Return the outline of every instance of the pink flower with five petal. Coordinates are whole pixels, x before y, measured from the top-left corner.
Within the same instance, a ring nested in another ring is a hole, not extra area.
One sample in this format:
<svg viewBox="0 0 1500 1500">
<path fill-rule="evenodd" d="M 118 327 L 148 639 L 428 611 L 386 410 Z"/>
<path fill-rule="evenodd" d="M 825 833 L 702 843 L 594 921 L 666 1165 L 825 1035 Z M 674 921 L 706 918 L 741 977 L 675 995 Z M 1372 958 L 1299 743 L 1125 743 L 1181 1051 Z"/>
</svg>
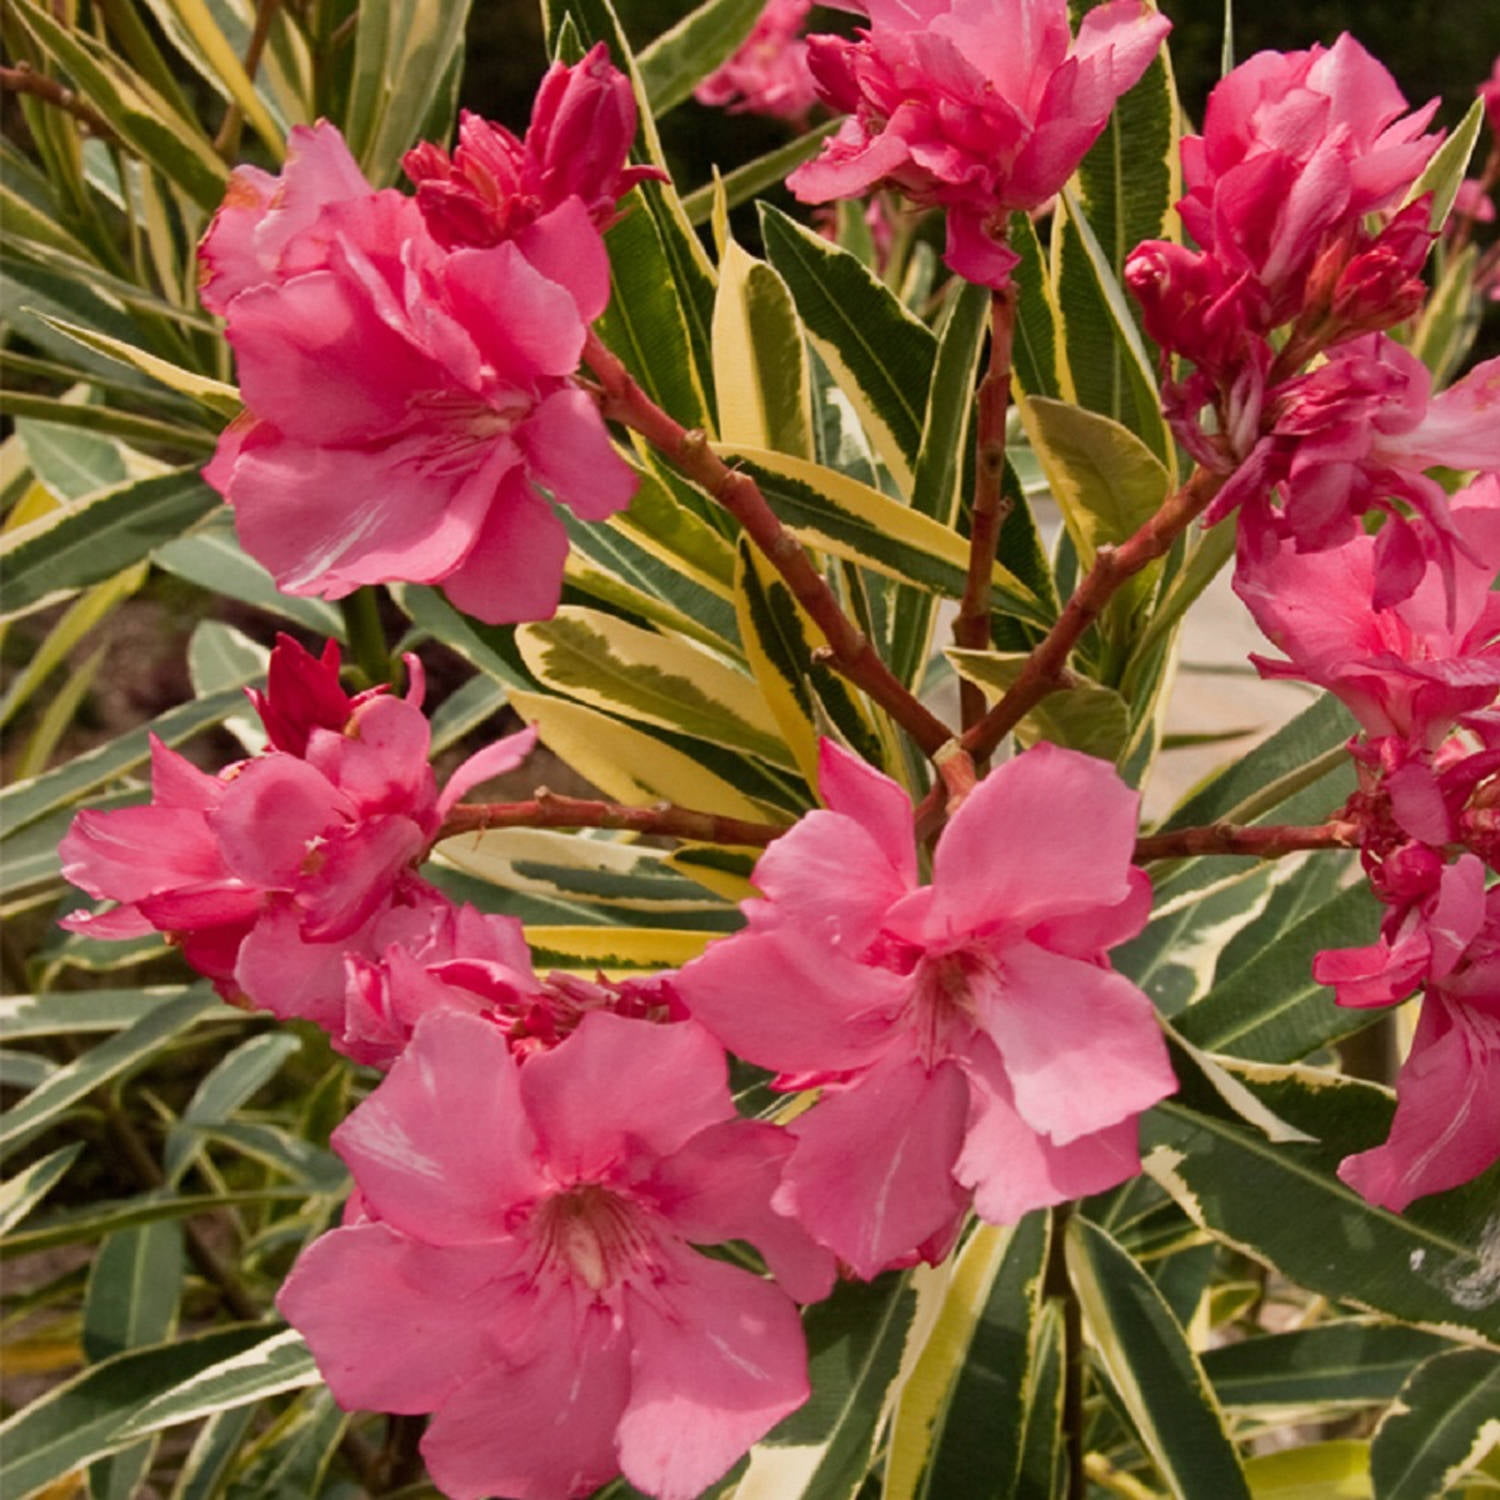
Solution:
<svg viewBox="0 0 1500 1500">
<path fill-rule="evenodd" d="M 736 1117 L 720 1048 L 694 1023 L 660 1027 L 605 1013 L 590 1014 L 563 1044 L 518 1066 L 500 1032 L 476 1017 L 444 1012 L 426 1017 L 386 1080 L 335 1134 L 334 1143 L 354 1173 L 364 1217 L 319 1239 L 298 1261 L 277 1299 L 280 1310 L 305 1335 L 337 1400 L 346 1407 L 433 1415 L 421 1447 L 435 1484 L 455 1500 L 497 1495 L 536 1500 L 587 1494 L 617 1473 L 659 1500 L 691 1500 L 808 1395 L 804 1342 L 792 1297 L 813 1301 L 831 1289 L 832 1261 L 769 1204 L 791 1138 L 776 1128 Z M 748 1238 L 786 1289 L 690 1248 Z"/>
<path fill-rule="evenodd" d="M 809 63 L 825 102 L 850 116 L 814 160 L 795 169 L 787 185 L 804 203 L 861 196 L 880 183 L 892 184 L 918 203 L 948 210 L 946 262 L 955 273 L 992 288 L 1005 287 L 1018 257 L 1002 243 L 1011 211 L 1035 209 L 1059 191 L 1099 136 L 1117 99 L 1142 77 L 1171 25 L 1143 0 L 1111 0 L 1086 12 L 1076 37 L 1071 34 L 1065 0 L 862 0 L 872 24 L 855 42 L 825 35 L 809 38 Z"/>
<path fill-rule="evenodd" d="M 825 810 L 813 812 L 766 850 L 753 878 L 767 899 L 745 903 L 748 929 L 711 947 L 679 973 L 676 987 L 692 1013 L 739 1056 L 782 1073 L 782 1088 L 822 1087 L 822 1098 L 788 1127 L 797 1140 L 777 1201 L 862 1276 L 945 1251 L 971 1199 L 982 1218 L 1008 1224 L 1030 1210 L 1114 1186 L 1137 1170 L 1136 1116 L 1176 1087 L 1149 999 L 1107 964 L 1106 950 L 1140 931 L 1150 907 L 1149 883 L 1131 864 L 1138 800 L 1101 761 L 1043 743 L 994 771 L 964 801 L 936 845 L 932 885 L 919 885 L 910 801 L 895 783 L 825 740 L 820 763 Z"/>
</svg>

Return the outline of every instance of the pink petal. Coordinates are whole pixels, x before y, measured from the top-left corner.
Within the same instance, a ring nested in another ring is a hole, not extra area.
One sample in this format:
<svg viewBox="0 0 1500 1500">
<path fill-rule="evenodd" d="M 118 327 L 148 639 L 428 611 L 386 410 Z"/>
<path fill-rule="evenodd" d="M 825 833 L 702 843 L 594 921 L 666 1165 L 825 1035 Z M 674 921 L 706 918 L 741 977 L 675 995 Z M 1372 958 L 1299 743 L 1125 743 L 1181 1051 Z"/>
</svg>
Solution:
<svg viewBox="0 0 1500 1500">
<path fill-rule="evenodd" d="M 239 947 L 234 966 L 235 981 L 252 1004 L 283 1019 L 301 1018 L 313 1021 L 338 1039 L 343 1029 L 346 979 L 344 942 L 306 942 L 301 931 L 301 913 L 284 899 L 264 910 Z"/>
<path fill-rule="evenodd" d="M 450 603 L 464 613 L 491 625 L 550 618 L 556 611 L 561 594 L 564 567 L 569 548 L 566 531 L 547 502 L 533 488 L 518 466 L 505 475 L 498 487 L 472 543 L 462 561 L 441 578 Z"/>
<path fill-rule="evenodd" d="M 1026 1213 L 1105 1190 L 1135 1175 L 1140 1169 L 1137 1121 L 1134 1117 L 1059 1146 L 1030 1127 L 1016 1111 L 1010 1083 L 998 1054 L 987 1042 L 975 1048 L 967 1061 L 972 1104 L 968 1130 L 953 1174 L 960 1183 L 973 1188 L 975 1211 L 988 1222 L 1007 1225 L 1016 1223 Z"/>
<path fill-rule="evenodd" d="M 916 1059 L 868 1072 L 842 1089 L 828 1092 L 790 1127 L 798 1142 L 775 1205 L 796 1215 L 814 1237 L 848 1263 L 865 1280 L 912 1254 L 925 1240 L 941 1231 L 967 1201 L 951 1175 L 963 1138 L 968 1090 L 961 1070 L 947 1062 L 930 1072 Z"/>
<path fill-rule="evenodd" d="M 876 1061 L 891 1044 L 894 1017 L 910 988 L 905 977 L 863 964 L 829 947 L 823 935 L 789 927 L 753 928 L 714 943 L 677 974 L 677 990 L 693 1015 L 730 1049 L 746 1060 L 783 1072 L 816 1072 L 864 1067 Z"/>
<path fill-rule="evenodd" d="M 154 805 L 105 811 L 80 811 L 59 844 L 62 874 L 71 883 L 99 898 L 133 901 L 167 889 L 230 879 L 223 857 L 202 812 Z"/>
<path fill-rule="evenodd" d="M 869 835 L 904 886 L 915 886 L 917 879 L 912 800 L 896 782 L 826 736 L 819 742 L 819 790 L 827 808 L 855 821 Z"/>
<path fill-rule="evenodd" d="M 575 1321 L 565 1303 L 543 1307 L 546 1336 L 534 1338 L 529 1360 L 496 1363 L 458 1388 L 437 1411 L 422 1442 L 422 1453 L 434 1482 L 450 1500 L 480 1500 L 501 1494 L 511 1500 L 552 1500 L 590 1494 L 619 1471 L 614 1437 L 629 1390 L 627 1342 L 615 1331 L 609 1309 L 597 1303 L 580 1309 Z"/>
<path fill-rule="evenodd" d="M 307 1340 L 338 1403 L 346 1409 L 418 1414 L 436 1409 L 462 1383 L 494 1363 L 491 1324 L 504 1318 L 515 1291 L 503 1278 L 511 1248 L 491 1245 L 431 1247 L 374 1222 L 323 1234 L 300 1256 L 275 1299 L 279 1310 Z"/>
<path fill-rule="evenodd" d="M 1150 1000 L 1123 975 L 1021 941 L 998 952 L 999 984 L 975 986 L 979 1023 L 1002 1057 L 1020 1116 L 1059 1146 L 1127 1119 L 1175 1091 L 1176 1083 Z"/>
<path fill-rule="evenodd" d="M 668 1156 L 699 1130 L 734 1115 L 722 1050 L 704 1029 L 690 1021 L 662 1026 L 597 1010 L 585 1016 L 577 1030 L 554 1050 L 532 1059 L 521 1074 L 521 1094 L 552 1170 L 564 1178 L 598 1178 L 615 1165 L 643 1155 Z"/>
<path fill-rule="evenodd" d="M 996 769 L 972 792 L 940 836 L 934 860 L 934 897 L 929 916 L 929 933 L 970 931 L 1003 920 L 1023 928 L 1051 918 L 1118 904 L 1130 896 L 1130 866 L 1137 829 L 1138 797 L 1104 761 L 1043 742 Z"/>
<path fill-rule="evenodd" d="M 437 804 L 438 816 L 445 816 L 466 792 L 485 781 L 504 775 L 518 768 L 532 752 L 537 738 L 537 726 L 528 726 L 518 732 L 505 736 L 467 758 L 450 775 Z"/>
<path fill-rule="evenodd" d="M 229 868 L 244 881 L 269 889 L 289 889 L 296 885 L 325 831 L 344 822 L 352 812 L 352 806 L 314 767 L 283 752 L 272 752 L 245 764 L 228 786 L 219 808 L 208 817 Z"/>
<path fill-rule="evenodd" d="M 610 264 L 602 239 L 584 203 L 577 197 L 570 197 L 520 231 L 514 241 L 523 255 L 542 275 L 566 288 L 573 298 L 582 321 L 590 323 L 602 315 L 610 300 Z"/>
<path fill-rule="evenodd" d="M 659 1297 L 631 1297 L 627 1315 L 632 1346 L 630 1399 L 619 1426 L 620 1462 L 627 1479 L 659 1500 L 694 1500 L 777 1422 L 801 1405 L 810 1393 L 802 1328 L 792 1303 L 773 1286 L 737 1268 L 683 1252 L 678 1276 L 661 1285 Z"/>
<path fill-rule="evenodd" d="M 815 1245 L 796 1221 L 772 1210 L 771 1199 L 780 1182 L 782 1167 L 796 1144 L 788 1132 L 772 1125 L 736 1119 L 722 1122 L 697 1133 L 659 1168 L 650 1185 L 662 1214 L 682 1239 L 699 1246 L 743 1238 L 759 1248 L 772 1272 L 790 1296 L 803 1303 L 821 1300 L 831 1290 L 835 1268 L 832 1256 Z"/>
<path fill-rule="evenodd" d="M 372 1210 L 399 1230 L 433 1244 L 452 1245 L 504 1238 L 512 1210 L 538 1193 L 542 1184 L 533 1160 L 536 1140 L 523 1112 L 514 1062 L 502 1033 L 484 1020 L 454 1011 L 427 1015 L 418 1025 L 410 1045 L 378 1089 L 336 1130 L 333 1142 L 354 1173 Z"/>
<path fill-rule="evenodd" d="M 517 439 L 527 456 L 531 476 L 583 520 L 600 521 L 628 506 L 637 486 L 636 475 L 614 448 L 595 401 L 581 389 L 569 386 L 543 398 L 517 433 Z"/>
</svg>

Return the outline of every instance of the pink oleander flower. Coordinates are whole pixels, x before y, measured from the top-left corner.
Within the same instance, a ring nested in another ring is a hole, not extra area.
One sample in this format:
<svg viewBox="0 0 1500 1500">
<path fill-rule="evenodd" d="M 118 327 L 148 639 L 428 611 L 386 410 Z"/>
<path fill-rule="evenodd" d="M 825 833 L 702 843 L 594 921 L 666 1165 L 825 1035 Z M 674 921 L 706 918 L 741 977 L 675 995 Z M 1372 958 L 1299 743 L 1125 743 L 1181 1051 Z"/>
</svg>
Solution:
<svg viewBox="0 0 1500 1500">
<path fill-rule="evenodd" d="M 862 196 L 879 183 L 891 184 L 920 204 L 947 210 L 947 264 L 955 273 L 993 288 L 1005 287 L 1018 257 L 1003 244 L 1010 212 L 1036 209 L 1060 190 L 1101 132 L 1117 99 L 1143 76 L 1171 25 L 1143 0 L 1111 0 L 1088 11 L 1073 37 L 1064 0 L 863 0 L 872 24 L 853 42 L 825 35 L 809 38 L 809 63 L 826 104 L 850 116 L 814 159 L 795 169 L 787 182 L 803 202 Z"/>
<path fill-rule="evenodd" d="M 1500 359 L 1486 361 L 1439 395 L 1430 396 L 1431 374 L 1411 352 L 1384 335 L 1367 335 L 1334 348 L 1323 365 L 1277 389 L 1266 432 L 1205 513 L 1205 524 L 1213 524 L 1239 505 L 1241 553 L 1265 562 L 1286 537 L 1302 551 L 1323 551 L 1354 539 L 1362 516 L 1374 509 L 1388 512 L 1374 550 L 1375 608 L 1384 610 L 1408 597 L 1420 583 L 1429 558 L 1451 579 L 1456 549 L 1462 549 L 1443 489 L 1423 471 L 1435 466 L 1486 471 L 1500 470 Z"/>
<path fill-rule="evenodd" d="M 1375 948 L 1322 954 L 1319 959 L 1342 1004 L 1383 1004 L 1403 997 L 1416 981 L 1426 983 L 1413 1046 L 1397 1078 L 1397 1108 L 1388 1139 L 1381 1146 L 1344 1159 L 1338 1175 L 1369 1201 L 1399 1213 L 1416 1197 L 1452 1188 L 1475 1177 L 1500 1158 L 1500 888 L 1485 893 L 1482 865 L 1473 855 L 1464 855 L 1444 872 L 1439 892 L 1425 908 L 1408 914 Z"/>
<path fill-rule="evenodd" d="M 314 1242 L 295 1265 L 276 1302 L 307 1340 L 336 1398 L 345 1408 L 433 1414 L 421 1447 L 434 1483 L 455 1500 L 497 1495 L 533 1500 L 585 1495 L 618 1473 L 658 1500 L 692 1500 L 809 1394 L 802 1329 L 793 1300 L 815 1300 L 830 1290 L 833 1263 L 769 1202 L 791 1139 L 780 1129 L 736 1117 L 720 1048 L 693 1022 L 663 1027 L 594 1012 L 560 1045 L 518 1066 L 500 1031 L 474 1016 L 443 1012 L 427 1016 L 384 1082 L 333 1136 L 357 1183 L 360 1218 Z M 691 1248 L 747 1238 L 762 1252 L 781 1286 Z"/>
<path fill-rule="evenodd" d="M 1490 473 L 1451 498 L 1452 525 L 1463 549 L 1455 552 L 1449 580 L 1435 564 L 1426 566 L 1416 587 L 1399 603 L 1379 608 L 1381 537 L 1360 533 L 1341 546 L 1303 555 L 1285 543 L 1265 557 L 1242 553 L 1233 586 L 1266 636 L 1290 658 L 1284 663 L 1251 656 L 1263 677 L 1299 677 L 1333 692 L 1349 707 L 1369 736 L 1396 736 L 1416 747 L 1436 752 L 1462 714 L 1492 705 L 1500 691 L 1500 596 L 1491 589 L 1500 568 L 1500 476 Z"/>
<path fill-rule="evenodd" d="M 987 1221 L 1010 1224 L 1030 1210 L 1108 1188 L 1139 1170 L 1135 1117 L 1176 1087 L 1149 999 L 1107 964 L 1106 951 L 1139 931 L 1150 909 L 1149 882 L 1130 866 L 1139 800 L 1103 762 L 1043 743 L 997 769 L 965 800 L 938 840 L 930 886 L 919 885 L 910 800 L 895 783 L 826 740 L 820 757 L 824 810 L 811 813 L 762 855 L 753 878 L 766 899 L 746 903 L 747 929 L 712 945 L 678 974 L 677 989 L 693 1015 L 740 1057 L 779 1072 L 783 1089 L 822 1088 L 821 1099 L 787 1128 L 797 1141 L 775 1201 L 861 1276 L 945 1253 L 970 1202 Z"/>
<path fill-rule="evenodd" d="M 73 916 L 63 925 L 109 939 L 163 931 L 180 943 L 186 957 L 227 995 L 280 1014 L 306 1016 L 336 1033 L 342 1023 L 345 952 L 374 954 L 425 932 L 445 902 L 414 874 L 449 810 L 471 785 L 517 766 L 534 743 L 534 729 L 504 738 L 461 764 L 440 794 L 428 760 L 429 728 L 420 708 L 422 677 L 413 657 L 413 688 L 407 701 L 376 692 L 348 698 L 337 682 L 337 648 L 316 660 L 284 636 L 273 653 L 267 693 L 251 695 L 271 734 L 272 748 L 211 777 L 159 742 L 152 742 L 153 800 L 148 806 L 79 814 L 60 846 L 65 878 L 95 897 L 121 903 L 101 916 Z"/>
<path fill-rule="evenodd" d="M 694 98 L 705 106 L 726 108 L 731 113 L 755 113 L 798 123 L 804 123 L 819 94 L 808 61 L 808 46 L 801 34 L 813 0 L 769 0 L 747 38 L 733 56 L 694 89 Z"/>
<path fill-rule="evenodd" d="M 491 247 L 511 239 L 572 198 L 582 203 L 595 226 L 603 231 L 616 217 L 618 200 L 641 181 L 666 178 L 658 168 L 625 164 L 637 131 L 637 108 L 629 80 L 610 63 L 606 45 L 600 42 L 575 66 L 553 63 L 539 88 L 524 141 L 499 124 L 464 110 L 460 115 L 459 142 L 451 156 L 433 143 L 423 142 L 403 157 L 404 168 L 417 187 L 416 198 L 433 236 L 446 247 Z"/>
<path fill-rule="evenodd" d="M 1259 326 L 1270 329 L 1295 317 L 1308 302 L 1308 282 L 1321 258 L 1321 281 L 1330 280 L 1330 260 L 1345 262 L 1381 243 L 1363 224 L 1367 215 L 1387 215 L 1397 208 L 1440 142 L 1440 135 L 1423 133 L 1436 108 L 1436 99 L 1412 114 L 1389 72 L 1347 33 L 1327 49 L 1317 45 L 1301 53 L 1260 52 L 1237 67 L 1212 90 L 1201 134 L 1181 142 L 1185 195 L 1178 206 L 1185 227 L 1200 247 L 1218 261 L 1229 278 L 1248 273 L 1263 300 Z M 1403 245 L 1412 237 L 1407 224 L 1399 231 Z"/>
<path fill-rule="evenodd" d="M 1452 214 L 1448 222 L 1448 229 L 1456 228 L 1458 223 L 1466 218 L 1480 224 L 1493 223 L 1496 218 L 1496 206 L 1478 179 L 1464 178 L 1459 184 L 1454 200 Z"/>
<path fill-rule="evenodd" d="M 482 1016 L 501 1032 L 519 1061 L 555 1046 L 575 1031 L 585 1015 L 597 1010 L 662 1023 L 686 1019 L 686 1009 L 676 997 L 670 972 L 610 980 L 556 972 L 537 978 L 519 920 L 504 915 L 482 914 L 466 906 L 449 909 L 419 945 L 398 938 L 376 957 L 350 956 L 346 964 L 347 983 L 343 1029 L 333 1037 L 335 1048 L 362 1063 L 387 1069 L 406 1047 L 420 1018 L 435 1011 L 455 1010 Z"/>
<path fill-rule="evenodd" d="M 568 541 L 554 502 L 585 519 L 602 520 L 629 502 L 635 478 L 612 446 L 596 405 L 574 381 L 588 325 L 609 301 L 609 270 L 603 246 L 583 199 L 567 197 L 496 248 L 446 251 L 431 237 L 417 203 L 393 191 L 372 192 L 331 125 L 293 130 L 288 167 L 273 190 L 257 175 L 240 178 L 202 244 L 208 306 L 225 314 L 247 411 L 226 430 L 204 476 L 234 505 L 240 541 L 288 593 L 338 598 L 365 584 L 399 580 L 442 584 L 457 607 L 491 623 L 548 617 L 557 607 Z"/>
</svg>

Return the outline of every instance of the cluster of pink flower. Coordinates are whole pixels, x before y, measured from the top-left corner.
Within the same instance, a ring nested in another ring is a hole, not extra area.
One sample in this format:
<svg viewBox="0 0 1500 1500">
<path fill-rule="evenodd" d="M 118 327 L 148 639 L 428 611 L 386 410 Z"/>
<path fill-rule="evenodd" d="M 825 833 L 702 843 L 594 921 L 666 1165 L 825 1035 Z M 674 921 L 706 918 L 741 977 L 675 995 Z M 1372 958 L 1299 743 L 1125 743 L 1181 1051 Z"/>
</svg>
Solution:
<svg viewBox="0 0 1500 1500">
<path fill-rule="evenodd" d="M 309 1340 L 338 1399 L 349 1406 L 435 1415 L 423 1445 L 434 1478 L 453 1497 L 581 1495 L 620 1471 L 655 1495 L 689 1500 L 807 1396 L 805 1349 L 795 1305 L 827 1295 L 839 1260 L 860 1277 L 948 1253 L 970 1207 L 997 1223 L 1119 1183 L 1139 1169 L 1135 1118 L 1176 1086 L 1149 999 L 1109 967 L 1106 950 L 1138 932 L 1150 909 L 1149 883 L 1130 865 L 1138 800 L 1103 762 L 1044 745 L 1005 765 L 972 793 L 941 835 L 931 885 L 918 885 L 911 802 L 895 783 L 829 743 L 821 761 L 825 802 L 765 852 L 746 928 L 677 972 L 614 980 L 535 974 L 519 922 L 453 905 L 415 873 L 460 795 L 483 778 L 514 768 L 532 746 L 531 731 L 497 741 L 436 789 L 418 683 L 409 700 L 340 688 L 336 647 L 315 658 L 283 638 L 257 706 L 271 740 L 267 751 L 211 777 L 157 744 L 151 806 L 80 815 L 62 848 L 68 878 L 119 907 L 69 924 L 107 937 L 165 931 L 227 997 L 323 1025 L 341 1051 L 390 1075 L 334 1136 L 358 1187 L 342 1228 L 314 1244 L 287 1281 L 279 1305 Z M 724 1047 L 778 1072 L 776 1088 L 820 1091 L 820 1101 L 784 1127 L 739 1118 L 726 1085 Z M 762 1253 L 776 1284 L 691 1250 L 746 1239 Z M 1014 840 L 998 858 L 993 829 Z"/>
<path fill-rule="evenodd" d="M 525 141 L 474 115 L 465 118 L 453 157 L 424 144 L 406 158 L 417 195 L 371 189 L 333 126 L 293 129 L 287 168 L 279 179 L 241 166 L 201 248 L 204 304 L 226 318 L 247 410 L 225 433 L 205 477 L 234 505 L 240 539 L 287 593 L 342 597 L 363 584 L 398 580 L 441 584 L 459 609 L 491 623 L 548 617 L 557 606 L 568 537 L 543 490 L 584 519 L 601 520 L 630 502 L 636 481 L 610 442 L 597 406 L 574 381 L 588 327 L 608 303 L 611 273 L 599 229 L 614 217 L 617 198 L 655 170 L 624 167 L 637 119 L 632 91 L 599 46 L 576 68 L 554 67 L 545 79 Z"/>
<path fill-rule="evenodd" d="M 1141 304 L 1147 329 L 1163 350 L 1166 405 L 1179 438 L 1198 461 L 1227 479 L 1205 519 L 1212 523 L 1239 507 L 1240 550 L 1269 560 L 1288 540 L 1305 553 L 1346 544 L 1372 508 L 1387 514 L 1377 540 L 1376 604 L 1386 608 L 1411 594 L 1432 558 L 1450 570 L 1457 540 L 1442 488 L 1423 472 L 1433 464 L 1478 470 L 1500 465 L 1500 434 L 1491 411 L 1500 394 L 1500 361 L 1491 361 L 1434 399 L 1426 367 L 1383 331 L 1408 318 L 1426 297 L 1420 273 L 1432 242 L 1430 194 L 1406 202 L 1441 137 L 1423 133 L 1437 101 L 1412 114 L 1386 69 L 1346 34 L 1329 49 L 1258 54 L 1227 75 L 1210 96 L 1201 136 L 1184 139 L 1181 216 L 1200 249 L 1157 240 L 1141 244 L 1127 258 L 1125 278 Z M 1173 354 L 1191 362 L 1191 372 L 1173 381 L 1167 362 Z M 1303 374 L 1304 363 L 1326 352 L 1326 362 Z"/>
<path fill-rule="evenodd" d="M 1350 707 L 1363 731 L 1352 744 L 1360 783 L 1344 814 L 1358 826 L 1364 868 L 1387 913 L 1376 945 L 1319 954 L 1313 972 L 1346 1006 L 1388 1006 L 1421 989 L 1423 1014 L 1398 1083 L 1398 1109 L 1388 1142 L 1345 1161 L 1340 1174 L 1364 1196 L 1397 1212 L 1414 1198 L 1467 1181 L 1494 1161 L 1500 1139 L 1500 887 L 1485 892 L 1485 868 L 1500 872 L 1500 598 L 1491 586 L 1500 570 L 1500 474 L 1488 473 L 1452 498 L 1451 515 L 1459 545 L 1448 579 L 1434 563 L 1406 600 L 1384 609 L 1374 603 L 1380 564 L 1379 538 L 1362 534 L 1341 546 L 1306 556 L 1286 550 L 1267 560 L 1241 560 L 1234 585 L 1267 636 L 1291 658 L 1287 663 L 1257 661 L 1264 675 L 1303 677 L 1332 692 Z"/>
</svg>

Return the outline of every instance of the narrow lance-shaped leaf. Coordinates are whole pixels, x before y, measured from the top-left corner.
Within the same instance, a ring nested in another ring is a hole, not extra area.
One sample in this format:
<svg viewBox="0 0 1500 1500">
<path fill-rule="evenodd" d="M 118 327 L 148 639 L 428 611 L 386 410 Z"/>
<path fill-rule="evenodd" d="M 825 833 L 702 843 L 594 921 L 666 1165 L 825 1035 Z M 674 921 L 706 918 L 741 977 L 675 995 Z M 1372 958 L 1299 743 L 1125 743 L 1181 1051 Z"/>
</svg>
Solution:
<svg viewBox="0 0 1500 1500">
<path fill-rule="evenodd" d="M 1212 1495 L 1218 1500 L 1250 1500 L 1250 1491 L 1211 1388 L 1194 1353 L 1159 1292 L 1139 1265 L 1101 1228 L 1079 1217 L 1069 1224 L 1066 1247 L 1069 1270 L 1094 1346 L 1160 1477 L 1181 1500 Z"/>
<path fill-rule="evenodd" d="M 1371 1469 L 1377 1500 L 1421 1500 L 1450 1493 L 1452 1485 L 1500 1442 L 1500 1351 L 1474 1348 L 1439 1353 L 1418 1367 L 1383 1417 L 1371 1446 Z"/>
<path fill-rule="evenodd" d="M 698 83 L 732 55 L 748 35 L 764 7 L 764 0 L 705 0 L 638 54 L 637 62 L 653 115 L 659 117 L 688 97 Z"/>
</svg>

